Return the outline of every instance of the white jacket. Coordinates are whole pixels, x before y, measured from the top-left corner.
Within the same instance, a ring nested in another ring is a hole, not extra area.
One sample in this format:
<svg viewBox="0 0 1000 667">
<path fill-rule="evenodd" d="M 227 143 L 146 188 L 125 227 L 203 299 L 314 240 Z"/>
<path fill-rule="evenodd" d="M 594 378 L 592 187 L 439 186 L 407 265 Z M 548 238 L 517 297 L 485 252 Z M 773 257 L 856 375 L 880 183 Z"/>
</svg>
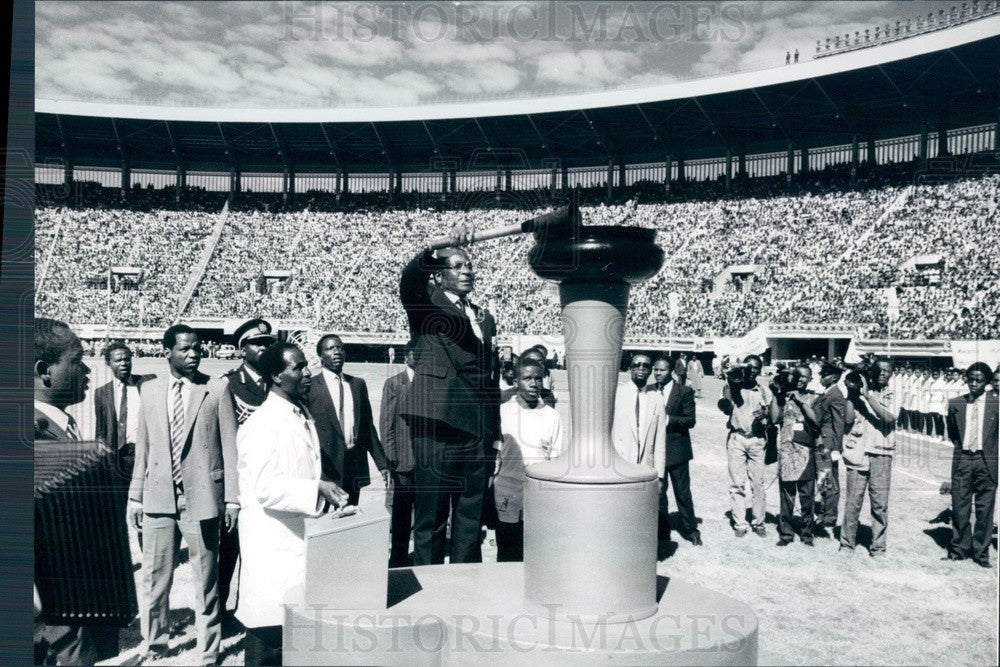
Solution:
<svg viewBox="0 0 1000 667">
<path fill-rule="evenodd" d="M 321 515 L 322 503 L 318 494 L 318 483 L 321 473 L 319 443 L 315 428 L 299 409 L 271 392 L 264 402 L 240 428 L 237 434 L 239 499 L 241 510 L 238 523 L 241 556 L 240 599 L 236 615 L 246 627 L 281 625 L 283 621 L 282 601 L 287 591 L 305 580 L 305 517 Z"/>
</svg>

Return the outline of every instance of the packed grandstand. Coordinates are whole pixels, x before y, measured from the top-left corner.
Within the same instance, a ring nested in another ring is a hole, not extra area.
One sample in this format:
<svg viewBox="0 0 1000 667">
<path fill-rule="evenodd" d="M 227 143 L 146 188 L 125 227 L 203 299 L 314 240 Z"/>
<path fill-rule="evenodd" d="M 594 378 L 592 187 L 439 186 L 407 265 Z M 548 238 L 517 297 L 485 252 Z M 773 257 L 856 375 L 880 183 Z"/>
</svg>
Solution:
<svg viewBox="0 0 1000 667">
<path fill-rule="evenodd" d="M 621 224 L 655 228 L 669 259 L 653 280 L 634 288 L 626 331 L 632 335 L 739 336 L 763 323 L 814 324 L 845 322 L 864 325 L 872 338 L 888 335 L 888 287 L 896 290 L 900 315 L 890 334 L 899 339 L 1000 338 L 1000 235 L 996 234 L 1000 176 L 994 174 L 929 185 L 883 184 L 871 187 L 804 186 L 792 195 L 780 181 L 768 191 L 757 187 L 751 196 L 712 196 L 696 201 L 653 201 L 637 187 L 625 203 L 583 207 L 586 224 Z M 460 223 L 481 229 L 514 223 L 547 210 L 528 205 L 469 209 L 380 207 L 362 202 L 345 210 L 252 211 L 132 210 L 120 207 L 120 192 L 108 189 L 106 203 L 84 207 L 40 206 L 36 218 L 36 313 L 65 317 L 68 307 L 75 322 L 112 322 L 123 327 L 165 327 L 175 320 L 218 316 L 306 319 L 317 328 L 354 332 L 405 332 L 405 320 L 395 292 L 401 266 L 423 241 Z M 480 280 L 476 298 L 504 316 L 503 328 L 511 333 L 554 334 L 558 326 L 558 297 L 530 269 L 525 260 L 531 238 L 486 241 L 473 248 Z M 110 266 L 142 267 L 144 278 L 109 294 L 106 279 Z M 207 247 L 211 253 L 186 307 L 181 312 L 181 293 Z M 753 266 L 746 276 L 717 280 L 731 266 Z M 933 257 L 932 268 L 919 270 L 910 259 Z M 269 271 L 281 280 L 260 280 Z M 673 312 L 668 294 L 677 293 Z"/>
</svg>

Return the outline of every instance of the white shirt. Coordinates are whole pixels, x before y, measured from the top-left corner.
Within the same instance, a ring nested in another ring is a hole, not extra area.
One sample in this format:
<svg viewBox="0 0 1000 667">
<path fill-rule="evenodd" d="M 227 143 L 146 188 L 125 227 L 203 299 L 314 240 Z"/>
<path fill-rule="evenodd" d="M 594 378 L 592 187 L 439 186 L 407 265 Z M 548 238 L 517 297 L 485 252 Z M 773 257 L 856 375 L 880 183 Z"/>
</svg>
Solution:
<svg viewBox="0 0 1000 667">
<path fill-rule="evenodd" d="M 672 378 L 659 390 L 663 398 L 664 405 L 665 407 L 669 398 L 674 382 Z M 669 425 L 670 416 L 666 415 L 665 419 L 665 423 Z"/>
<path fill-rule="evenodd" d="M 332 402 L 343 432 L 347 449 L 353 448 L 355 444 L 354 439 L 354 410 L 352 393 L 349 386 L 343 379 L 342 375 L 336 374 L 323 366 L 322 373 L 331 397 Z M 343 392 L 343 415 L 339 412 L 341 392 Z"/>
<path fill-rule="evenodd" d="M 168 383 L 166 395 L 166 406 L 169 425 L 173 415 L 175 391 L 175 385 L 178 380 L 182 382 L 181 389 L 181 393 L 185 422 L 186 424 L 188 406 L 191 393 L 191 388 L 192 384 L 191 380 L 185 377 L 178 378 L 170 374 L 168 377 Z M 130 408 L 129 413 L 133 412 Z"/>
<path fill-rule="evenodd" d="M 483 338 L 483 332 L 477 320 L 477 313 L 472 307 L 463 305 L 463 301 L 460 296 L 449 291 L 445 290 L 444 293 L 458 308 L 464 312 L 469 319 L 474 333 L 482 342 Z M 470 303 L 466 298 L 465 303 Z"/>
<path fill-rule="evenodd" d="M 500 467 L 494 481 L 494 491 L 499 518 L 508 523 L 515 523 L 520 520 L 523 503 L 524 468 L 529 464 L 557 458 L 562 451 L 561 419 L 557 411 L 539 399 L 535 408 L 526 408 L 515 396 L 500 406 L 501 429 L 503 441 L 499 451 Z"/>
<path fill-rule="evenodd" d="M 984 391 L 973 403 L 967 403 L 966 410 L 965 436 L 962 444 L 963 450 L 974 452 L 982 450 L 983 446 L 983 430 L 985 415 L 986 400 L 987 392 Z"/>
<path fill-rule="evenodd" d="M 134 384 L 127 386 L 116 378 L 112 380 L 114 404 L 116 416 L 120 419 L 119 411 L 121 404 L 122 391 L 127 391 L 126 439 L 127 443 L 136 443 L 138 419 L 140 404 L 140 395 L 138 387 Z M 126 443 L 118 443 L 122 445 Z"/>
</svg>

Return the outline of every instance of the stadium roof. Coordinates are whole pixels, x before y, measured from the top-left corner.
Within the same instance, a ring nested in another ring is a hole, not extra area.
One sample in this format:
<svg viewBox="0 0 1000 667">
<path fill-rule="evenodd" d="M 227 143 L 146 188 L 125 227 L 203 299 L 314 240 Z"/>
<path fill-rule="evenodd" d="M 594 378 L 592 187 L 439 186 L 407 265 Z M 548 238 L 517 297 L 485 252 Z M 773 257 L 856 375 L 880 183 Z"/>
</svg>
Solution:
<svg viewBox="0 0 1000 667">
<path fill-rule="evenodd" d="M 1000 15 L 936 32 L 789 66 L 630 90 L 476 103 L 354 109 L 225 109 L 147 107 L 36 99 L 36 163 L 68 159 L 77 165 L 118 167 L 125 158 L 132 168 L 174 169 L 180 161 L 187 169 L 230 170 L 231 156 L 243 171 L 279 171 L 287 164 L 298 173 L 329 172 L 439 171 L 446 169 L 540 168 L 558 162 L 569 167 L 616 163 L 662 162 L 666 156 L 693 158 L 784 150 L 790 142 L 811 147 L 848 143 L 853 135 L 877 139 L 916 134 L 923 123 L 941 129 L 996 122 L 1000 91 L 996 65 L 1000 47 Z"/>
</svg>

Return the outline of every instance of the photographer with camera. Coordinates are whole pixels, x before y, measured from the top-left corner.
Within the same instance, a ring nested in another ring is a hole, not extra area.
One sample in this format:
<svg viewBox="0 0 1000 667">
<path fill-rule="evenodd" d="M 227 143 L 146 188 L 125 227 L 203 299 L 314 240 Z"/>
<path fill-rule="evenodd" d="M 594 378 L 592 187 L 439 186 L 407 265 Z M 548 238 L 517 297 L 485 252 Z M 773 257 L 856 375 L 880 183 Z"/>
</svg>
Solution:
<svg viewBox="0 0 1000 667">
<path fill-rule="evenodd" d="M 734 532 L 737 537 L 746 536 L 749 527 L 746 521 L 746 484 L 749 478 L 752 496 L 752 529 L 759 537 L 766 537 L 766 530 L 763 524 L 766 510 L 765 463 L 766 430 L 768 423 L 768 408 L 771 402 L 771 392 L 757 381 L 764 363 L 758 355 L 749 355 L 743 360 L 743 364 L 731 366 L 725 373 L 726 382 L 718 403 L 719 409 L 728 416 L 727 425 L 729 432 L 726 443 L 730 487 L 731 509 Z"/>
<path fill-rule="evenodd" d="M 775 384 L 778 390 L 773 394 L 769 409 L 771 421 L 780 425 L 778 441 L 780 491 L 779 540 L 776 546 L 786 546 L 793 541 L 794 533 L 792 522 L 796 493 L 799 497 L 802 520 L 801 539 L 806 546 L 813 546 L 813 504 L 815 489 L 816 467 L 814 450 L 819 429 L 813 405 L 819 396 L 807 390 L 812 377 L 812 371 L 808 365 L 800 363 L 789 376 L 775 375 Z"/>
<path fill-rule="evenodd" d="M 872 519 L 872 541 L 870 552 L 872 557 L 884 556 L 886 548 L 887 515 L 892 463 L 895 446 L 895 433 L 898 416 L 894 394 L 889 387 L 894 368 L 888 360 L 878 360 L 874 365 L 853 371 L 844 378 L 849 400 L 856 414 L 854 425 L 844 440 L 843 459 L 846 469 L 845 513 L 841 530 L 840 551 L 854 551 L 859 517 L 866 489 L 869 496 Z"/>
</svg>

